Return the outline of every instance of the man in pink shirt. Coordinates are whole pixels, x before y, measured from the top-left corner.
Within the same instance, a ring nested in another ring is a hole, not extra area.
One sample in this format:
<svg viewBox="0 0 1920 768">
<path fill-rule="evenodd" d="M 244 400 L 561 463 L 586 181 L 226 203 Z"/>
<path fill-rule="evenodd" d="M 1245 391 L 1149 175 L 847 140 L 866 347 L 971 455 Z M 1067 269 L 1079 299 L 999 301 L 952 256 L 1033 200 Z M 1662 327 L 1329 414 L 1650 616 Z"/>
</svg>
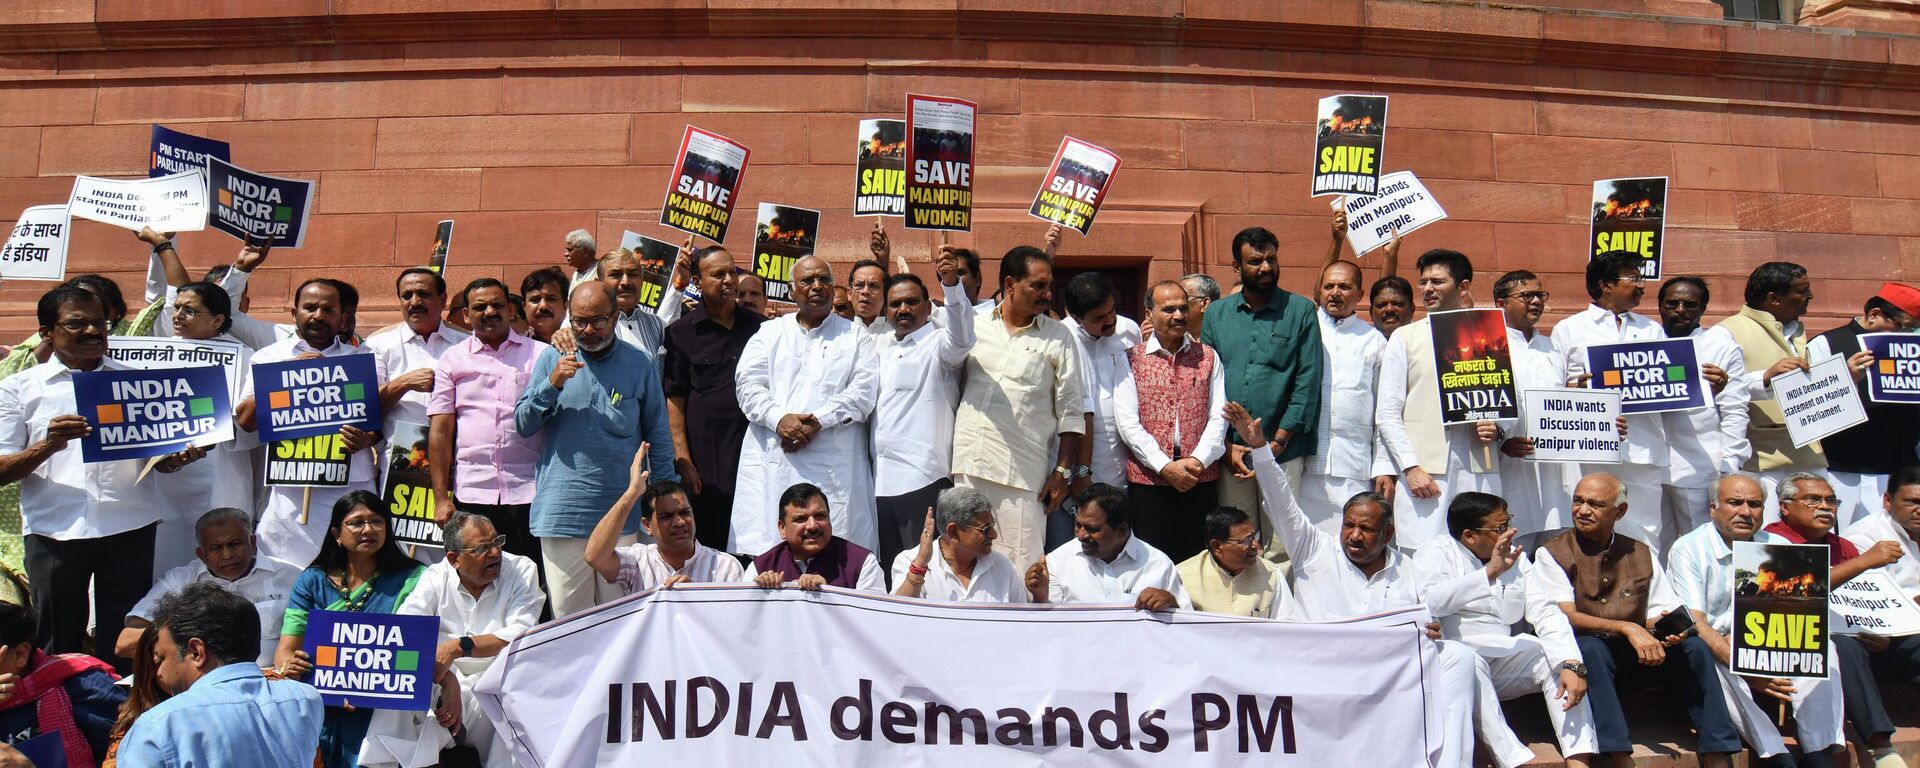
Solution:
<svg viewBox="0 0 1920 768">
<path fill-rule="evenodd" d="M 541 436 L 521 437 L 514 428 L 514 406 L 530 379 L 535 360 L 548 345 L 512 331 L 513 309 L 506 286 L 494 278 L 480 278 L 467 285 L 468 315 L 474 334 L 443 353 L 435 368 L 434 386 L 428 403 L 430 476 L 435 498 L 435 513 L 443 522 L 456 508 L 488 517 L 506 540 L 505 551 L 541 562 L 540 544 L 529 530 L 529 514 L 535 491 L 534 479 L 541 448 Z"/>
</svg>

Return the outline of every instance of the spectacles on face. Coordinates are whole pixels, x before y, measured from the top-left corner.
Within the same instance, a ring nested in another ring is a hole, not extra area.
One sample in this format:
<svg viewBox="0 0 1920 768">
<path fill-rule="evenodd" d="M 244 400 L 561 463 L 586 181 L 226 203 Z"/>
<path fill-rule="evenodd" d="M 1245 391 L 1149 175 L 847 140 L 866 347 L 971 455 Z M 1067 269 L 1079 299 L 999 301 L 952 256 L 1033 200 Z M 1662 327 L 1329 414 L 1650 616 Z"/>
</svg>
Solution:
<svg viewBox="0 0 1920 768">
<path fill-rule="evenodd" d="M 960 527 L 974 530 L 987 537 L 997 537 L 997 521 L 989 521 L 983 524 L 974 524 L 964 525 Z"/>
<path fill-rule="evenodd" d="M 569 318 L 569 324 L 576 330 L 580 331 L 591 330 L 604 331 L 611 327 L 613 320 L 611 315 L 599 316 L 601 317 L 585 318 L 575 316 Z"/>
<path fill-rule="evenodd" d="M 363 531 L 373 529 L 384 529 L 388 526 L 385 518 L 369 518 L 344 521 L 342 525 L 346 529 L 354 531 Z"/>
<path fill-rule="evenodd" d="M 1630 276 L 1624 275 L 1615 278 L 1613 282 L 1624 282 L 1636 285 L 1644 285 L 1646 279 L 1643 275 L 1635 274 Z"/>
<path fill-rule="evenodd" d="M 1842 500 L 1834 496 L 1803 495 L 1789 498 L 1788 501 L 1797 502 L 1810 507 L 1819 507 L 1836 508 L 1840 505 Z"/>
<path fill-rule="evenodd" d="M 1509 531 L 1513 530 L 1512 524 L 1505 524 L 1497 527 L 1479 527 L 1468 529 L 1475 531 L 1490 533 L 1496 536 L 1502 535 Z"/>
<path fill-rule="evenodd" d="M 1257 549 L 1262 545 L 1262 541 L 1258 534 L 1254 533 L 1240 539 L 1230 540 L 1226 540 L 1221 543 L 1231 546 L 1235 546 L 1247 549 Z"/>
<path fill-rule="evenodd" d="M 470 547 L 454 549 L 457 553 L 476 555 L 489 555 L 502 550 L 507 539 L 505 535 L 498 535 L 491 540 Z"/>
<path fill-rule="evenodd" d="M 1670 311 L 1692 311 L 1702 309 L 1702 302 L 1695 300 L 1684 300 L 1668 299 L 1663 302 L 1663 307 Z"/>
<path fill-rule="evenodd" d="M 1524 303 L 1545 302 L 1551 297 L 1548 291 L 1540 290 L 1538 291 L 1528 291 L 1509 294 L 1508 298 L 1520 301 Z"/>
</svg>

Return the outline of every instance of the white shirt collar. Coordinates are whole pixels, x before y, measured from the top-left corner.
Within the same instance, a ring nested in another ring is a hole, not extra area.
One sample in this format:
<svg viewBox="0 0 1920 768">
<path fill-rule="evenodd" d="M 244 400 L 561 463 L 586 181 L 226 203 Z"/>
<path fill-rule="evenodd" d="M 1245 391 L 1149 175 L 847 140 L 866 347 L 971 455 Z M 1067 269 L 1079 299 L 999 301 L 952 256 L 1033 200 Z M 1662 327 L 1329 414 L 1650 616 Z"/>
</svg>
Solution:
<svg viewBox="0 0 1920 768">
<path fill-rule="evenodd" d="M 1145 333 L 1144 352 L 1148 354 L 1156 354 L 1165 351 L 1159 340 L 1157 333 Z M 1171 354 L 1183 352 L 1194 342 L 1190 334 L 1181 336 L 1181 346 Z"/>
</svg>

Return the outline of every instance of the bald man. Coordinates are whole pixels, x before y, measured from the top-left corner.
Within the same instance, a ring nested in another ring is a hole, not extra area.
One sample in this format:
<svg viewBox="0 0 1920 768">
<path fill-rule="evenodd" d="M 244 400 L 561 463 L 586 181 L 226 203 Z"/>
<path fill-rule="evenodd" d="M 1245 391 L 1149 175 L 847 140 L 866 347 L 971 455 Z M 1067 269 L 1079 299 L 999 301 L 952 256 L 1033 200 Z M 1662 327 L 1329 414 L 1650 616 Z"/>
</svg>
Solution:
<svg viewBox="0 0 1920 768">
<path fill-rule="evenodd" d="M 735 377 L 739 406 L 750 425 L 740 453 L 728 550 L 736 552 L 764 552 L 780 542 L 775 511 L 783 491 L 803 481 L 819 486 L 827 499 L 833 530 L 842 537 L 870 550 L 878 548 L 873 477 L 865 441 L 865 427 L 878 395 L 877 359 L 872 334 L 832 312 L 833 276 L 827 261 L 810 255 L 794 263 L 790 278 L 797 311 L 764 323 L 742 350 Z M 901 435 L 887 439 L 941 439 L 932 435 Z"/>
</svg>

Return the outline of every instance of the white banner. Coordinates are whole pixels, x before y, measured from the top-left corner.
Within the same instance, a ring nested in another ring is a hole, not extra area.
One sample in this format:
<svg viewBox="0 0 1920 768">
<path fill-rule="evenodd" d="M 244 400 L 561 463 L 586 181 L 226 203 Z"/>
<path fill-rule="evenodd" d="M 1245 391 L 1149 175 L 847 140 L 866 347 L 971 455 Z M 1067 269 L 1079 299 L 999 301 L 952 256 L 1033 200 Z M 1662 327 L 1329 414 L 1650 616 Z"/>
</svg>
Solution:
<svg viewBox="0 0 1920 768">
<path fill-rule="evenodd" d="M 72 216 L 93 220 L 139 232 L 144 225 L 160 232 L 198 231 L 206 228 L 208 212 L 206 173 L 197 169 L 164 177 L 123 180 L 77 176 L 67 205 Z"/>
<path fill-rule="evenodd" d="M 1121 606 L 1007 606 L 935 603 L 847 591 L 764 590 L 752 585 L 707 585 L 644 593 L 534 629 L 508 646 L 476 687 L 479 703 L 526 768 L 579 768 L 616 765 L 1167 765 L 1424 766 L 1439 742 L 1438 714 L 1426 701 L 1434 646 L 1423 638 L 1420 608 L 1363 623 L 1299 624 L 1190 612 L 1148 613 Z"/>
<path fill-rule="evenodd" d="M 1885 570 L 1876 568 L 1862 573 L 1831 591 L 1829 598 L 1833 619 L 1832 630 L 1834 634 L 1854 635 L 1864 632 L 1882 636 L 1902 636 L 1920 634 L 1920 607 L 1905 595 Z"/>
<path fill-rule="evenodd" d="M 1866 415 L 1845 357 L 1836 355 L 1812 364 L 1806 371 L 1796 370 L 1774 376 L 1771 386 L 1772 394 L 1781 406 L 1788 432 L 1796 447 L 1801 447 L 1866 421 Z"/>
<path fill-rule="evenodd" d="M 10 279 L 58 281 L 64 279 L 70 223 L 66 205 L 31 206 L 23 211 L 0 252 L 0 278 Z"/>
<path fill-rule="evenodd" d="M 244 398 L 241 390 L 242 374 L 252 352 L 237 343 L 219 340 L 191 340 L 174 337 L 135 337 L 113 336 L 108 339 L 107 356 L 131 368 L 146 370 L 209 366 L 223 367 L 234 404 Z"/>
<path fill-rule="evenodd" d="M 1527 458 L 1534 461 L 1559 462 L 1620 463 L 1622 442 L 1616 423 L 1622 405 L 1618 391 L 1589 389 L 1535 389 L 1524 391 L 1524 434 L 1533 441 L 1534 451 Z"/>
<path fill-rule="evenodd" d="M 1380 194 L 1376 196 L 1345 195 L 1339 203 L 1346 207 L 1348 240 L 1355 254 L 1363 254 L 1389 242 L 1396 227 L 1402 236 L 1427 225 L 1447 218 L 1446 213 L 1412 172 L 1402 171 L 1384 175 L 1380 179 Z"/>
</svg>

